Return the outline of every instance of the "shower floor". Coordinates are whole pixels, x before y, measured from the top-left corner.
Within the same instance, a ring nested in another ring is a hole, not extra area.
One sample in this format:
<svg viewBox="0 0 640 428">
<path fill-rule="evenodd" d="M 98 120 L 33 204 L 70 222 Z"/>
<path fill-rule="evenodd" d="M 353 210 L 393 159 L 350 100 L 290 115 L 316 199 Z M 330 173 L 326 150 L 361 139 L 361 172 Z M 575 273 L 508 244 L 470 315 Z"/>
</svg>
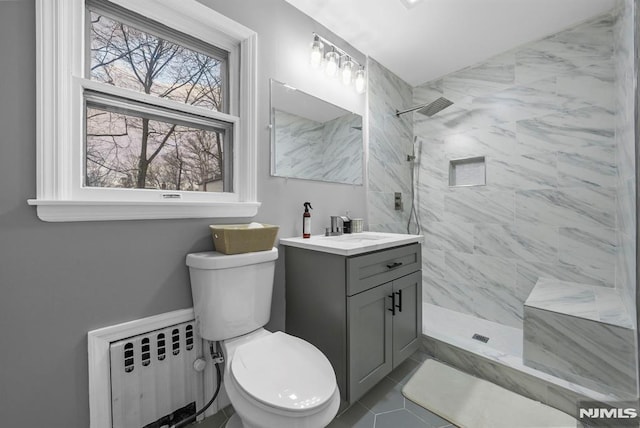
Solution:
<svg viewBox="0 0 640 428">
<path fill-rule="evenodd" d="M 438 342 L 448 345 L 446 354 L 464 364 L 473 364 L 473 369 L 480 370 L 482 365 L 477 365 L 465 358 L 459 358 L 457 348 L 477 356 L 494 364 L 486 380 L 499 379 L 505 382 L 498 382 L 515 386 L 516 392 L 528 391 L 550 388 L 556 391 L 565 391 L 562 395 L 580 396 L 599 401 L 615 401 L 620 398 L 614 396 L 597 392 L 524 365 L 523 360 L 523 330 L 489 321 L 431 304 L 423 302 L 423 317 L 422 332 L 424 337 L 434 339 Z M 486 343 L 473 339 L 475 333 L 490 339 Z M 550 400 L 547 404 L 556 407 L 555 403 Z M 504 370 L 495 370 L 500 366 Z M 541 397 L 529 397 L 536 398 L 542 401 Z"/>
<path fill-rule="evenodd" d="M 443 341 L 455 346 L 495 359 L 501 355 L 517 357 L 522 360 L 523 338 L 523 330 L 482 319 L 427 303 L 423 303 L 423 318 L 422 331 L 424 335 Z M 486 344 L 472 337 L 476 334 L 489 338 Z"/>
</svg>

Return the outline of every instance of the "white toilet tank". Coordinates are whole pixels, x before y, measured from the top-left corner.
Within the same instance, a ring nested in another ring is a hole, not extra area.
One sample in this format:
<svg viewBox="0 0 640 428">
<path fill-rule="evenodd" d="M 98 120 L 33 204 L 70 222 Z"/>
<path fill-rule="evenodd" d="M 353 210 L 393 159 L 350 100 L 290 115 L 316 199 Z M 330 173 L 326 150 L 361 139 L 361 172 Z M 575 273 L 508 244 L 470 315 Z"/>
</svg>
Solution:
<svg viewBox="0 0 640 428">
<path fill-rule="evenodd" d="M 246 334 L 263 326 L 269 321 L 271 305 L 275 265 L 278 254 L 277 247 L 267 251 L 229 255 L 213 252 L 192 253 L 187 255 L 186 263 L 189 267 L 193 301 L 197 327 L 202 338 L 213 341 L 218 341 Z"/>
</svg>

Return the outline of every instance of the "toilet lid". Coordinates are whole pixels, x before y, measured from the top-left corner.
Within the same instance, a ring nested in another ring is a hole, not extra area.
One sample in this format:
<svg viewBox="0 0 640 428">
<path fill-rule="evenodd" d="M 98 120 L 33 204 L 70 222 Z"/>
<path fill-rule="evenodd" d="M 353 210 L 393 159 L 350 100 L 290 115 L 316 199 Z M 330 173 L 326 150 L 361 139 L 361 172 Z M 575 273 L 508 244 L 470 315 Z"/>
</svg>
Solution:
<svg viewBox="0 0 640 428">
<path fill-rule="evenodd" d="M 322 352 L 308 342 L 281 332 L 276 332 L 265 337 L 242 345 L 236 350 L 231 362 L 231 371 L 236 381 L 247 394 L 266 405 L 292 411 L 309 409 L 325 403 L 334 393 L 336 386 L 335 374 L 331 365 Z"/>
</svg>

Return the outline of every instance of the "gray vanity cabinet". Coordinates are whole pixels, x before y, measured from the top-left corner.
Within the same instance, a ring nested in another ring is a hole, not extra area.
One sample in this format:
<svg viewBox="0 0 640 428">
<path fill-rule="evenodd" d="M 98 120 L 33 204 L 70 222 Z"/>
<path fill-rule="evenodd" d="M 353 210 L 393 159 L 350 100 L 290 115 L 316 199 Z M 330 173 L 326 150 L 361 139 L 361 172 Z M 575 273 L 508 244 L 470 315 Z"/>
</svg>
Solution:
<svg viewBox="0 0 640 428">
<path fill-rule="evenodd" d="M 411 244 L 353 256 L 345 256 L 292 247 L 285 247 L 286 289 L 286 332 L 301 337 L 318 347 L 330 360 L 335 370 L 342 400 L 348 404 L 352 404 L 419 348 L 421 329 L 421 257 L 419 244 Z"/>
</svg>

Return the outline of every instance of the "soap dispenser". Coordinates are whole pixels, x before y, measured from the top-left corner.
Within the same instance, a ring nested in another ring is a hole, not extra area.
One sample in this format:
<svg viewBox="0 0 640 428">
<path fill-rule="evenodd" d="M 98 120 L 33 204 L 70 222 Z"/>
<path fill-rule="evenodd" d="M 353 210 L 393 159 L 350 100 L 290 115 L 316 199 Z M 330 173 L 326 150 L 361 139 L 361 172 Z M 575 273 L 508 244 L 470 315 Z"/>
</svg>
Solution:
<svg viewBox="0 0 640 428">
<path fill-rule="evenodd" d="M 304 205 L 305 210 L 303 214 L 303 238 L 310 238 L 311 236 L 311 214 L 308 209 L 313 209 L 310 203 L 311 202 L 305 202 Z"/>
</svg>

